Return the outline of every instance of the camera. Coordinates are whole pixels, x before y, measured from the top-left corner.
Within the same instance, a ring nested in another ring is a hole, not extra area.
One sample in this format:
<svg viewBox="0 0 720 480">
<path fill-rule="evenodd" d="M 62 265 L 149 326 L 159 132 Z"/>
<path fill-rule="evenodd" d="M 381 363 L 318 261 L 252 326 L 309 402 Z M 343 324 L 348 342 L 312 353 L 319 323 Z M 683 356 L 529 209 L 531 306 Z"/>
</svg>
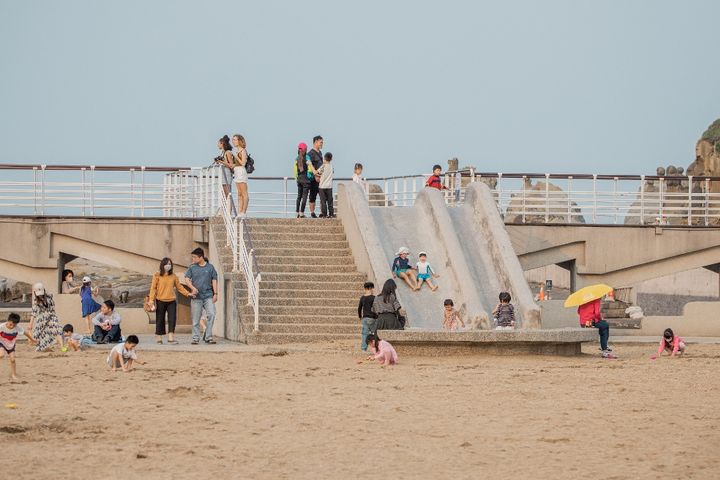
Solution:
<svg viewBox="0 0 720 480">
<path fill-rule="evenodd" d="M 223 158 L 222 156 L 218 156 L 214 158 L 214 162 L 217 163 L 221 163 L 223 162 Z"/>
</svg>

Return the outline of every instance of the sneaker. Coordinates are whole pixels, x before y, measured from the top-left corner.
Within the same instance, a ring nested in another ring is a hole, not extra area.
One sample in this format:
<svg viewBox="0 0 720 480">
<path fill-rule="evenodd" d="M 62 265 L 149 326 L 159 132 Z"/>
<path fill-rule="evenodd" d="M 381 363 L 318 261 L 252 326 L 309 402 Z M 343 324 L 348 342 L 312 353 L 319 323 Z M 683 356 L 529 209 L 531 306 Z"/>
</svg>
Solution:
<svg viewBox="0 0 720 480">
<path fill-rule="evenodd" d="M 207 344 L 211 344 L 213 345 L 217 343 L 215 340 L 211 339 L 207 340 L 205 340 L 206 345 Z"/>
<path fill-rule="evenodd" d="M 311 218 L 318 218 L 316 214 L 313 212 L 311 214 Z"/>
<path fill-rule="evenodd" d="M 191 341 L 191 345 L 198 345 L 199 343 L 200 342 L 196 339 L 194 339 Z"/>
</svg>

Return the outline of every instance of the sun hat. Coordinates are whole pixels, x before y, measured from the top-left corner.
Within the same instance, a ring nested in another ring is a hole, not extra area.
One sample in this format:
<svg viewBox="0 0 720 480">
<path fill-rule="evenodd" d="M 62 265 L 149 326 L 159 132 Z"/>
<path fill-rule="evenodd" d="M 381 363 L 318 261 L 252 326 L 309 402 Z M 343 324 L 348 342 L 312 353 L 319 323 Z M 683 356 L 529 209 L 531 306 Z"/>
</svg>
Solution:
<svg viewBox="0 0 720 480">
<path fill-rule="evenodd" d="M 300 142 L 298 145 L 298 150 L 307 150 L 307 146 L 304 142 Z"/>
<path fill-rule="evenodd" d="M 88 276 L 84 276 L 82 280 L 82 283 L 91 283 L 91 278 Z"/>
<path fill-rule="evenodd" d="M 32 291 L 35 296 L 41 296 L 45 295 L 45 288 L 43 284 L 39 282 L 33 285 Z"/>
<path fill-rule="evenodd" d="M 397 255 L 405 254 L 409 254 L 410 252 L 410 250 L 406 247 L 402 246 L 404 247 L 400 247 L 400 248 L 396 254 Z"/>
</svg>

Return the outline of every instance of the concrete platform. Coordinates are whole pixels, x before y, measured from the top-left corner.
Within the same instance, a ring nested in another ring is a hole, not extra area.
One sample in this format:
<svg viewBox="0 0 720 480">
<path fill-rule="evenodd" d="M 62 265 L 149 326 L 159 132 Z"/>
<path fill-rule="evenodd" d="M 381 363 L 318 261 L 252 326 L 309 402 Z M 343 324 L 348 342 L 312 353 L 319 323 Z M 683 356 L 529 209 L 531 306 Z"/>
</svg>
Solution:
<svg viewBox="0 0 720 480">
<path fill-rule="evenodd" d="M 400 354 L 409 355 L 440 356 L 458 354 L 519 355 L 527 354 L 542 355 L 572 356 L 581 354 L 581 343 L 586 342 L 598 342 L 597 329 L 566 328 L 566 329 L 497 331 L 493 330 L 484 330 L 457 332 L 417 330 L 384 330 L 378 332 L 380 337 L 392 343 Z"/>
</svg>

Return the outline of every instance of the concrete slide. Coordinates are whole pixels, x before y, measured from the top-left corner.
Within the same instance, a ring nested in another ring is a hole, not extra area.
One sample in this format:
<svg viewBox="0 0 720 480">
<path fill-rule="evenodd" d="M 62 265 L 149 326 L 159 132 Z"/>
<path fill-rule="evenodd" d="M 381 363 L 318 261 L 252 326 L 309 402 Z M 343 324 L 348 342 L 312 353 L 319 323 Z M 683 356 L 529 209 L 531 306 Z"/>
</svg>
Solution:
<svg viewBox="0 0 720 480">
<path fill-rule="evenodd" d="M 427 252 L 429 261 L 439 276 L 435 281 L 440 288 L 433 293 L 426 284 L 420 292 L 412 292 L 401 279 L 397 279 L 399 301 L 406 310 L 411 328 L 437 330 L 442 328 L 444 298 L 452 298 L 456 308 L 463 310 L 465 322 L 476 328 L 490 328 L 492 310 L 498 301 L 498 293 L 504 290 L 512 294 L 519 328 L 540 328 L 540 310 L 533 300 L 532 295 L 488 187 L 480 182 L 467 189 L 465 204 L 452 207 L 446 206 L 441 191 L 426 189 L 419 194 L 413 207 L 369 207 L 359 186 L 350 184 L 342 184 L 339 190 L 340 212 L 356 261 L 375 282 L 378 290 L 391 275 L 390 266 L 400 246 L 407 246 L 411 251 L 411 262 L 415 264 L 419 251 Z"/>
</svg>

